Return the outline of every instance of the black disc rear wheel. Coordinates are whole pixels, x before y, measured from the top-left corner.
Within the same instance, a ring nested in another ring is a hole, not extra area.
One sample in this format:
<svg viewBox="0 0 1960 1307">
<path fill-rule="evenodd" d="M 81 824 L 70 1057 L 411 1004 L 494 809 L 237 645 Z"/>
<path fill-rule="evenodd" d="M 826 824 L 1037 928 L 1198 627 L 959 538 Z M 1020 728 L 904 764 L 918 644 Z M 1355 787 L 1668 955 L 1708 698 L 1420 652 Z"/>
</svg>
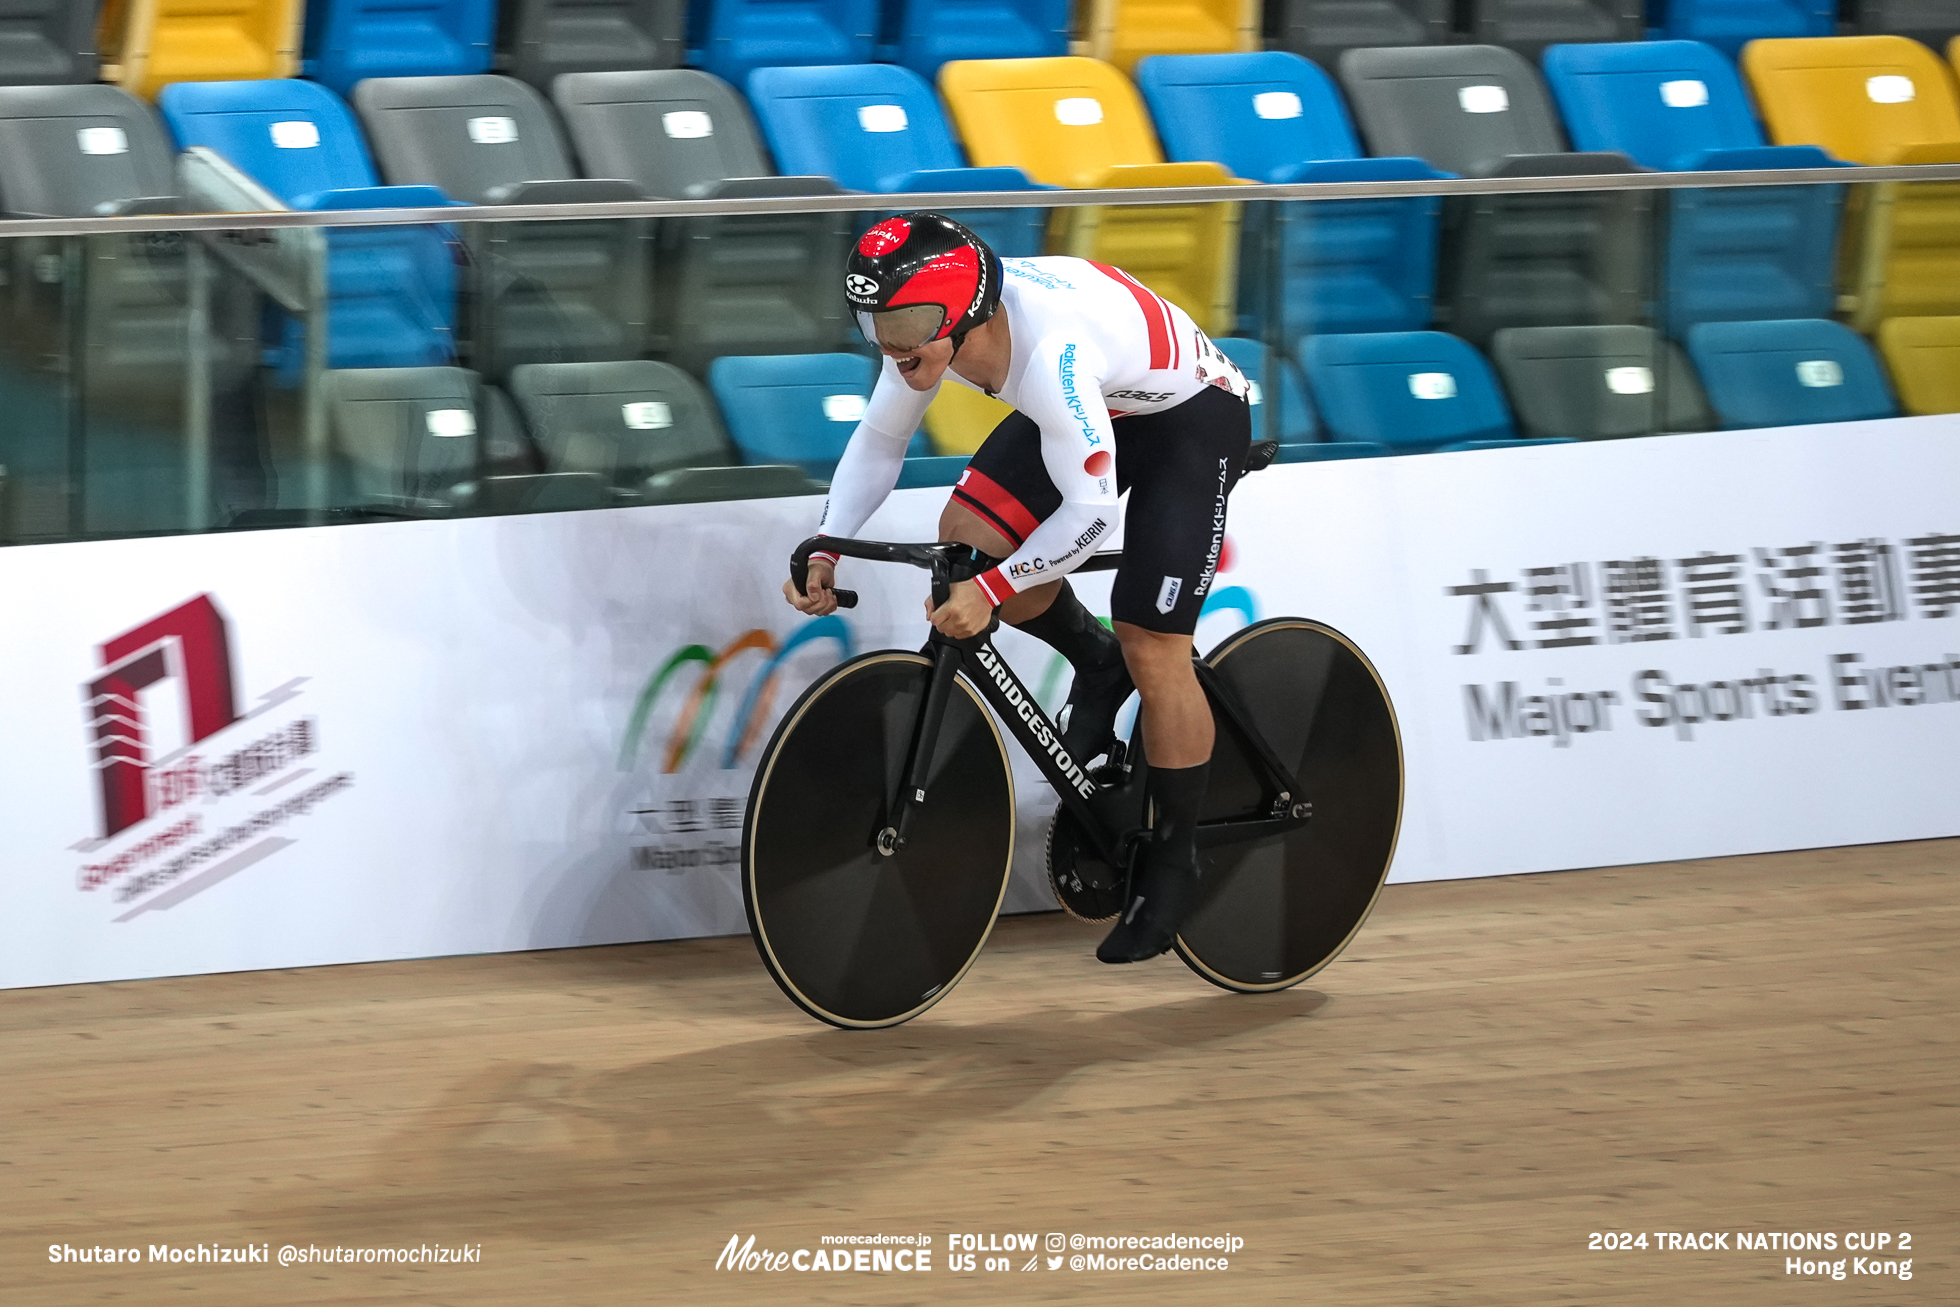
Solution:
<svg viewBox="0 0 1960 1307">
<path fill-rule="evenodd" d="M 949 991 L 975 960 L 995 921 L 1011 867 L 1015 814 L 1006 749 L 993 720 L 967 682 L 957 679 L 937 739 L 925 802 L 913 810 L 906 847 L 886 856 L 875 846 L 905 767 L 933 668 L 926 657 L 888 650 L 843 663 L 815 682 L 786 714 L 759 763 L 748 806 L 742 853 L 744 899 L 754 939 L 768 971 L 791 1000 L 818 1019 L 849 1029 L 894 1026 L 921 1013 Z"/>
<path fill-rule="evenodd" d="M 1206 656 L 1280 760 L 1290 767 L 1312 809 L 1311 821 L 1280 836 L 1201 850 L 1204 896 L 1179 935 L 1176 948 L 1188 965 L 1213 983 L 1240 992 L 1267 992 L 1297 984 L 1330 962 L 1359 930 L 1387 877 L 1399 830 L 1403 800 L 1403 753 L 1394 711 L 1379 675 L 1357 647 L 1334 629 L 1304 619 L 1280 618 L 1249 626 Z M 1264 818 L 1275 795 L 1247 746 L 1221 715 L 1209 778 L 1204 821 Z"/>
</svg>

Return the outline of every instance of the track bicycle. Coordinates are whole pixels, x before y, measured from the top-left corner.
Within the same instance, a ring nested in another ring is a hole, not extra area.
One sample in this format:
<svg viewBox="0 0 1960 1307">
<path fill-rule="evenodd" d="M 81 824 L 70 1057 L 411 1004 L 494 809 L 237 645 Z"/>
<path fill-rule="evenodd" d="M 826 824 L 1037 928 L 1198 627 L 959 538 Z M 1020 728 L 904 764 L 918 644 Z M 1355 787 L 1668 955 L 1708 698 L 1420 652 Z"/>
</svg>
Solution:
<svg viewBox="0 0 1960 1307">
<path fill-rule="evenodd" d="M 874 651 L 839 664 L 812 683 L 782 718 L 758 764 L 743 826 L 741 865 L 745 908 L 761 959 L 786 996 L 812 1016 L 841 1028 L 884 1028 L 912 1019 L 942 999 L 974 963 L 996 920 L 1011 871 L 1017 820 L 1003 722 L 1061 798 L 1046 837 L 1048 879 L 1063 909 L 1086 922 L 1111 922 L 1127 902 L 1128 880 L 1150 831 L 1141 730 L 1091 773 L 1064 750 L 1059 729 L 992 645 L 998 615 L 982 634 L 959 641 L 933 630 L 924 649 Z M 1386 879 L 1399 831 L 1404 789 L 1400 731 L 1382 679 L 1358 647 L 1328 625 L 1284 616 L 1244 627 L 1194 663 L 1218 727 L 1199 832 L 1200 893 L 1173 947 L 1189 967 L 1214 984 L 1243 994 L 1284 990 L 1326 966 L 1358 931 Z M 791 578 L 802 591 L 812 550 L 929 569 L 935 605 L 992 562 L 960 544 L 901 544 L 823 537 L 803 541 L 792 555 Z M 1091 557 L 1077 571 L 1115 569 L 1120 551 Z M 838 589 L 839 606 L 855 607 L 857 595 Z"/>
</svg>

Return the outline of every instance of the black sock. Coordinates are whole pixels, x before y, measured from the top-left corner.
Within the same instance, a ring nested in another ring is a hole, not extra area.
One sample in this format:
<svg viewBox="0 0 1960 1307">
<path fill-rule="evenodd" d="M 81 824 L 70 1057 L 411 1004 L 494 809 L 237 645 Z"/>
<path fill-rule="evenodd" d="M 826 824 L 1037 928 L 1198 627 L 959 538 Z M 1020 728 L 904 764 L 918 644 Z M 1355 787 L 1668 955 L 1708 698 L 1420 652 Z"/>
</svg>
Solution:
<svg viewBox="0 0 1960 1307">
<path fill-rule="evenodd" d="M 1148 774 L 1148 795 L 1155 808 L 1154 837 L 1168 861 L 1181 866 L 1194 866 L 1196 857 L 1195 837 L 1205 794 L 1209 767 L 1208 761 L 1193 766 L 1173 769 L 1152 766 Z"/>
<path fill-rule="evenodd" d="M 1083 607 L 1068 581 L 1064 579 L 1054 600 L 1040 615 L 1015 625 L 1018 629 L 1048 644 L 1062 654 L 1078 674 L 1105 669 L 1123 661 L 1122 649 L 1114 634 Z"/>
</svg>

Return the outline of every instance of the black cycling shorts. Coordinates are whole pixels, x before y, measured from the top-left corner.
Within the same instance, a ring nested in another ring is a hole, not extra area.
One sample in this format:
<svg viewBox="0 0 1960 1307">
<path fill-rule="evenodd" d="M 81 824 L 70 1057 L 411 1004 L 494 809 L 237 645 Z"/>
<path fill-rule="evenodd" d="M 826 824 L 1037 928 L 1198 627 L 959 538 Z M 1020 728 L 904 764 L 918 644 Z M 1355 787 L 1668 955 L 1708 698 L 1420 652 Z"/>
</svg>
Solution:
<svg viewBox="0 0 1960 1307">
<path fill-rule="evenodd" d="M 1191 635 L 1212 582 L 1224 540 L 1227 498 L 1245 468 L 1251 441 L 1249 406 L 1224 389 L 1208 387 L 1170 410 L 1113 419 L 1118 490 L 1130 492 L 1125 520 L 1124 557 L 1113 584 L 1111 618 L 1156 632 Z M 953 498 L 1003 533 L 1015 548 L 1061 504 L 1061 495 L 1050 479 L 1041 456 L 1039 427 L 1018 410 L 1002 420 L 968 464 L 975 473 L 953 490 Z"/>
</svg>

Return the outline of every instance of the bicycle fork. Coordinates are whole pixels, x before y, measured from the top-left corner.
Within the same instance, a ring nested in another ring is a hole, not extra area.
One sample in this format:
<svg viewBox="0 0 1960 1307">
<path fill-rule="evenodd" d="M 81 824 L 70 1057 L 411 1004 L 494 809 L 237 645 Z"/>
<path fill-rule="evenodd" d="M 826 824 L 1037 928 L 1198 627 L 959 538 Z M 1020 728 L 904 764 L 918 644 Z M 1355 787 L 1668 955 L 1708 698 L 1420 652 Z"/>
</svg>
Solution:
<svg viewBox="0 0 1960 1307">
<path fill-rule="evenodd" d="M 929 646 L 933 652 L 933 667 L 926 697 L 914 731 L 907 762 L 897 791 L 888 807 L 888 821 L 875 837 L 874 844 L 881 855 L 890 856 L 905 847 L 911 815 L 915 807 L 925 802 L 927 782 L 946 706 L 961 659 L 957 647 L 935 641 Z"/>
</svg>

